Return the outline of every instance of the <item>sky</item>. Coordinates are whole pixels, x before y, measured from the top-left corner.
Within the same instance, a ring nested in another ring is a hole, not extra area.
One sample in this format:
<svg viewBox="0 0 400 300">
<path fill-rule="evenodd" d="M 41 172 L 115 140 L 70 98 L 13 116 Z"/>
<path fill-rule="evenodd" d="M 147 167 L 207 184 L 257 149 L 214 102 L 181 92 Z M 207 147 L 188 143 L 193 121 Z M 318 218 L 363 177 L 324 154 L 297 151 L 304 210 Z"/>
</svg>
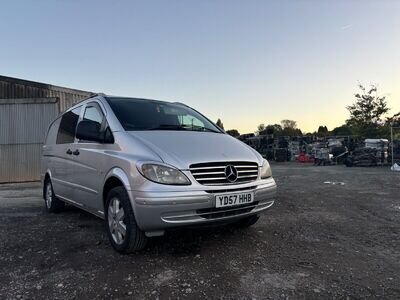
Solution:
<svg viewBox="0 0 400 300">
<path fill-rule="evenodd" d="M 303 1 L 209 0 L 193 1 L 187 0 L 139 1 L 13 0 L 0 3 L 0 74 L 14 77 L 107 94 L 184 102 L 200 111 L 213 120 L 221 119 L 226 129 L 237 129 L 242 133 L 255 132 L 259 123 L 274 124 L 284 119 L 296 120 L 302 131 L 316 131 L 319 125 L 325 125 L 330 129 L 343 124 L 348 115 L 346 106 L 353 103 L 358 84 L 377 84 L 379 93 L 387 97 L 391 115 L 400 111 L 400 1 Z"/>
</svg>

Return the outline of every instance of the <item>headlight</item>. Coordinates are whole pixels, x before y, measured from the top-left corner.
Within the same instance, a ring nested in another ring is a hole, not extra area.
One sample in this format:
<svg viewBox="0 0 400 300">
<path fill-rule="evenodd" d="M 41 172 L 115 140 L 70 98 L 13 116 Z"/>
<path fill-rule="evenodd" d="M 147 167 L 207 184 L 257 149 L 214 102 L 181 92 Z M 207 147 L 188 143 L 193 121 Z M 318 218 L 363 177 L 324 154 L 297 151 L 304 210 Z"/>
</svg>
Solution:
<svg viewBox="0 0 400 300">
<path fill-rule="evenodd" d="M 144 163 L 140 165 L 139 164 L 138 169 L 143 176 L 151 181 L 163 184 L 176 185 L 190 185 L 191 183 L 189 179 L 180 171 L 177 169 L 163 165 L 157 164 L 148 163 Z"/>
<path fill-rule="evenodd" d="M 264 160 L 263 163 L 261 170 L 261 179 L 265 179 L 272 176 L 272 172 L 269 164 L 267 160 Z"/>
</svg>

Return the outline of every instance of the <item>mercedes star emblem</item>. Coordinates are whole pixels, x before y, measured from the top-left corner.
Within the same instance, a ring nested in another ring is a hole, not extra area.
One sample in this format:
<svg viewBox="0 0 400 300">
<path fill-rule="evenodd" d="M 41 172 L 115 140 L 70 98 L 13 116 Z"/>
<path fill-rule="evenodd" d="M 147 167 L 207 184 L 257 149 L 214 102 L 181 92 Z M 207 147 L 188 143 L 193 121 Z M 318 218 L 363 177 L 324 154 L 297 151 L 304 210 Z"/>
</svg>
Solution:
<svg viewBox="0 0 400 300">
<path fill-rule="evenodd" d="M 236 181 L 238 177 L 238 173 L 236 168 L 232 165 L 228 165 L 227 167 L 226 165 L 225 171 L 224 171 L 226 179 L 230 182 L 234 182 Z"/>
</svg>

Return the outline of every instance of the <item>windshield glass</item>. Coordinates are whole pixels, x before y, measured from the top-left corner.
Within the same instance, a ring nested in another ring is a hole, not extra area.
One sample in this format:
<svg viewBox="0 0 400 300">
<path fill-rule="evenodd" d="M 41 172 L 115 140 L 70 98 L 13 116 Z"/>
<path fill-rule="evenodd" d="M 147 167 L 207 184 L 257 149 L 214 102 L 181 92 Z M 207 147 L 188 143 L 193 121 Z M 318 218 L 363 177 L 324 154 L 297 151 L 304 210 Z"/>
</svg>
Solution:
<svg viewBox="0 0 400 300">
<path fill-rule="evenodd" d="M 107 99 L 116 116 L 126 131 L 145 130 L 179 130 L 194 131 L 221 132 L 217 127 L 200 114 L 192 109 L 183 105 L 142 99 L 124 98 L 108 97 Z"/>
</svg>

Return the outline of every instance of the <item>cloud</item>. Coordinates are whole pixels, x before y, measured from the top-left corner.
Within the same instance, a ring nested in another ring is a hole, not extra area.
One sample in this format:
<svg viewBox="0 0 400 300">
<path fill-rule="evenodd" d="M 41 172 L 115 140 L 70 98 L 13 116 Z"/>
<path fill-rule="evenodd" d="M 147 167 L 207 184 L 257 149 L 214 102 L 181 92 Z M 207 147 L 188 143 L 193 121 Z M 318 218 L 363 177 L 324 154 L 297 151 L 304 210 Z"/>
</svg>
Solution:
<svg viewBox="0 0 400 300">
<path fill-rule="evenodd" d="M 345 25 L 339 28 L 342 30 L 345 30 L 350 28 L 354 25 L 350 24 L 346 24 L 348 25 Z"/>
</svg>

